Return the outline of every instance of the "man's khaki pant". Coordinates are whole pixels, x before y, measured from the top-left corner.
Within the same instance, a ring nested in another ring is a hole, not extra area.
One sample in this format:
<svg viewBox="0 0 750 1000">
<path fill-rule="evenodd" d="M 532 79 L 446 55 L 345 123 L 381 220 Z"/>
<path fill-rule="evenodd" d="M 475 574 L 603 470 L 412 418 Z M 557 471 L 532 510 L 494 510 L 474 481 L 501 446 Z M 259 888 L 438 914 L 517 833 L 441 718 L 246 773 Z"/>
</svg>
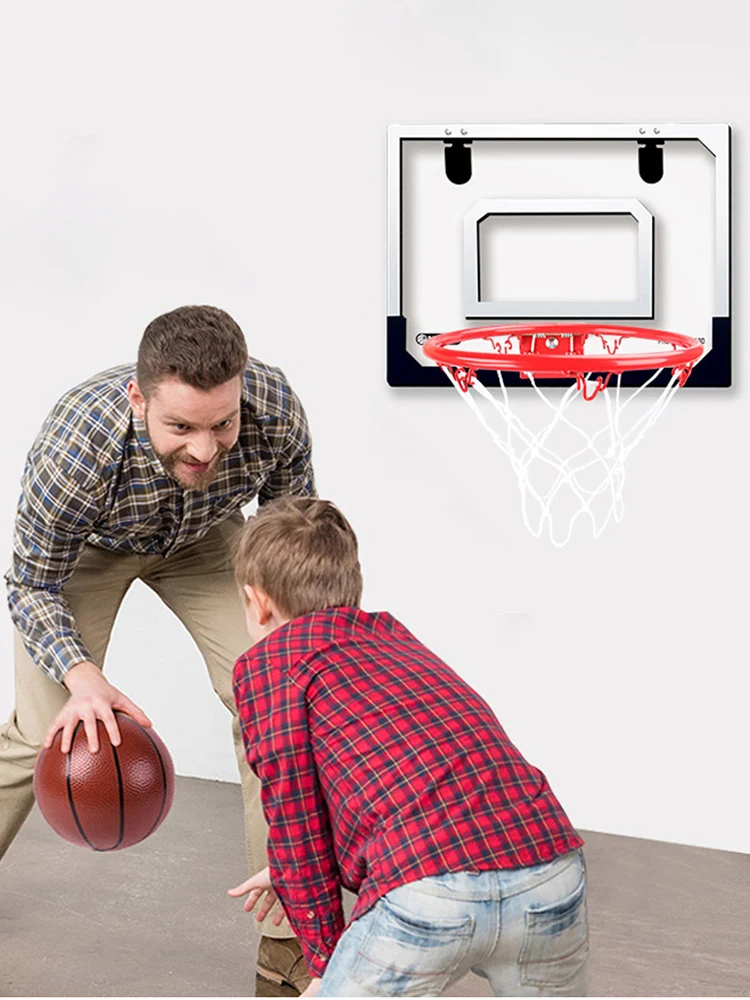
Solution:
<svg viewBox="0 0 750 1000">
<path fill-rule="evenodd" d="M 241 781 L 250 875 L 266 866 L 266 827 L 260 804 L 260 785 L 246 763 L 231 685 L 234 662 L 250 645 L 241 602 L 231 568 L 231 540 L 243 522 L 239 514 L 211 529 L 204 538 L 168 557 L 116 554 L 87 545 L 64 592 L 83 639 L 97 665 L 102 667 L 117 612 L 133 580 L 140 579 L 162 599 L 188 630 L 204 658 L 214 690 L 232 714 L 234 742 Z M 0 858 L 4 854 L 34 805 L 33 774 L 36 759 L 49 727 L 68 698 L 68 689 L 47 677 L 31 659 L 16 632 L 15 639 L 16 708 L 8 723 L 0 727 Z M 277 928 L 270 923 L 262 929 L 267 937 L 290 937 L 289 927 Z"/>
</svg>

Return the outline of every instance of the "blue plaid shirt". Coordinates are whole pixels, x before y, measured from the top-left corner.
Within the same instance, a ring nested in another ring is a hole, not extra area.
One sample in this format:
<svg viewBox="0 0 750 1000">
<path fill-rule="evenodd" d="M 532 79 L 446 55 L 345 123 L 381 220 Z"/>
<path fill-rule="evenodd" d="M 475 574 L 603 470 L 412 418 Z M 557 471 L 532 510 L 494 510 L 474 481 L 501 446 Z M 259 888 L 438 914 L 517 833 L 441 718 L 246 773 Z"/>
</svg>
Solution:
<svg viewBox="0 0 750 1000">
<path fill-rule="evenodd" d="M 238 441 L 224 457 L 215 481 L 204 491 L 185 490 L 167 474 L 151 446 L 143 423 L 133 415 L 125 388 L 136 372 L 132 364 L 101 372 L 64 395 L 46 419 L 26 461 L 16 519 L 11 567 L 6 575 L 11 616 L 31 656 L 47 675 L 60 682 L 72 665 L 92 658 L 81 638 L 62 591 L 86 543 L 114 552 L 167 556 L 200 538 L 212 527 L 257 497 L 260 504 L 281 495 L 315 495 L 309 431 L 303 407 L 280 370 L 251 359 L 245 372 L 241 402 L 241 423 Z"/>
</svg>

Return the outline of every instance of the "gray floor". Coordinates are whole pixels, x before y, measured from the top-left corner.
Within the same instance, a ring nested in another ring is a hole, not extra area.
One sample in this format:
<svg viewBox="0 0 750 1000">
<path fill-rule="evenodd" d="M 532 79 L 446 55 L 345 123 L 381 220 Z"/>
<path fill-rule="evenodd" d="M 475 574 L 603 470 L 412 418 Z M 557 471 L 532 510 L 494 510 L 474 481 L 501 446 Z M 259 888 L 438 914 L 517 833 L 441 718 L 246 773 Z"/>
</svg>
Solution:
<svg viewBox="0 0 750 1000">
<path fill-rule="evenodd" d="M 35 811 L 0 868 L 0 996 L 246 996 L 252 994 L 253 920 L 224 891 L 244 878 L 240 799 L 237 786 L 180 778 L 172 813 L 160 831 L 144 844 L 120 853 L 100 855 L 68 845 L 54 834 Z M 698 849 L 598 834 L 584 834 L 590 881 L 589 905 L 592 943 L 591 996 L 750 996 L 750 856 Z M 452 989 L 452 996 L 488 996 L 485 982 L 471 975 Z"/>
</svg>

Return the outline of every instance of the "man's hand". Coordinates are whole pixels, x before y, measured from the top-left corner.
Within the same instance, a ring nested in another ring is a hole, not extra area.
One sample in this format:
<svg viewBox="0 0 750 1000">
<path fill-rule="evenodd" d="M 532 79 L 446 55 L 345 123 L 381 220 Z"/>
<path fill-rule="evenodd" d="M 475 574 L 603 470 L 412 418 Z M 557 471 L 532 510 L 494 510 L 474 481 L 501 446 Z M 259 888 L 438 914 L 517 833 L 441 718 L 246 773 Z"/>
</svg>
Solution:
<svg viewBox="0 0 750 1000">
<path fill-rule="evenodd" d="M 248 894 L 248 898 L 244 904 L 244 910 L 251 913 L 260 899 L 265 896 L 258 909 L 256 916 L 257 921 L 263 921 L 272 909 L 276 907 L 272 920 L 273 924 L 279 927 L 286 918 L 277 896 L 271 884 L 268 866 L 260 872 L 236 887 L 227 890 L 230 896 L 237 897 Z"/>
<path fill-rule="evenodd" d="M 320 978 L 312 978 L 308 986 L 300 995 L 300 997 L 316 997 L 320 988 L 321 980 Z"/>
<path fill-rule="evenodd" d="M 70 750 L 73 733 L 79 721 L 83 721 L 90 752 L 97 753 L 99 746 L 97 719 L 103 721 L 112 744 L 116 746 L 122 741 L 114 714 L 115 709 L 121 710 L 132 717 L 140 725 L 150 728 L 151 722 L 141 709 L 105 679 L 99 668 L 92 662 L 85 661 L 75 665 L 65 676 L 64 682 L 71 695 L 45 736 L 44 747 L 49 749 L 58 730 L 63 730 L 60 748 L 64 754 Z"/>
</svg>

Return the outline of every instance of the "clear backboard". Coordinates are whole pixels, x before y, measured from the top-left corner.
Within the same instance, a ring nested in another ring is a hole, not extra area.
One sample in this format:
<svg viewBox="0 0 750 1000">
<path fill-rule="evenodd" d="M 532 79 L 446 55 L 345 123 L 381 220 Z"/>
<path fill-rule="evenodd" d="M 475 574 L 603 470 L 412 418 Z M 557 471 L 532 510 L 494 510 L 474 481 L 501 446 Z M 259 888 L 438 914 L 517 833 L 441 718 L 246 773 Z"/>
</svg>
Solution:
<svg viewBox="0 0 750 1000">
<path fill-rule="evenodd" d="M 671 331 L 698 339 L 706 348 L 686 387 L 725 387 L 731 385 L 730 247 L 730 129 L 727 124 L 607 124 L 478 125 L 449 123 L 436 125 L 393 125 L 388 128 L 388 280 L 387 379 L 391 386 L 448 386 L 447 376 L 422 353 L 426 339 L 452 330 L 533 320 L 635 325 Z M 506 386 L 529 385 L 517 375 L 508 374 Z M 642 383 L 639 373 L 623 376 L 623 385 Z M 477 373 L 487 385 L 498 385 L 494 373 Z"/>
</svg>

